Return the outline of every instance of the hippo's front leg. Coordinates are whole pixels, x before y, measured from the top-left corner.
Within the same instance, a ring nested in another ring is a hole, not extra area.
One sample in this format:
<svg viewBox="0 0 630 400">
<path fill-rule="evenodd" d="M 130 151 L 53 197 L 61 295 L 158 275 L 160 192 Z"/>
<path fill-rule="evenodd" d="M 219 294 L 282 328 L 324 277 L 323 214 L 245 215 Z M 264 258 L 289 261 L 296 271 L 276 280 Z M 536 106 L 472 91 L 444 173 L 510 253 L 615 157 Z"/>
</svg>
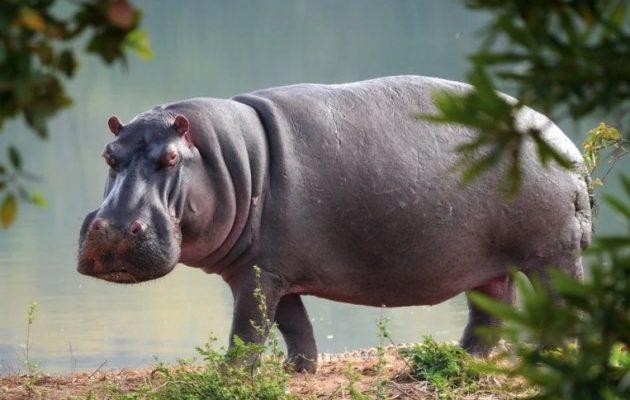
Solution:
<svg viewBox="0 0 630 400">
<path fill-rule="evenodd" d="M 304 372 L 315 373 L 317 366 L 317 350 L 312 327 L 307 312 L 299 295 L 295 294 L 288 294 L 281 299 L 278 305 L 275 318 L 278 327 L 284 338 L 288 352 L 287 363 L 292 365 L 296 372 Z"/>
<path fill-rule="evenodd" d="M 276 275 L 261 270 L 258 278 L 253 268 L 233 277 L 228 281 L 234 298 L 233 318 L 230 336 L 230 347 L 234 346 L 234 336 L 238 337 L 246 343 L 264 343 L 269 329 L 269 322 L 274 320 L 278 304 L 287 287 L 284 281 Z M 265 300 L 266 316 L 261 309 L 260 299 L 255 295 L 257 289 L 261 290 Z M 256 328 L 262 327 L 262 331 Z"/>
</svg>

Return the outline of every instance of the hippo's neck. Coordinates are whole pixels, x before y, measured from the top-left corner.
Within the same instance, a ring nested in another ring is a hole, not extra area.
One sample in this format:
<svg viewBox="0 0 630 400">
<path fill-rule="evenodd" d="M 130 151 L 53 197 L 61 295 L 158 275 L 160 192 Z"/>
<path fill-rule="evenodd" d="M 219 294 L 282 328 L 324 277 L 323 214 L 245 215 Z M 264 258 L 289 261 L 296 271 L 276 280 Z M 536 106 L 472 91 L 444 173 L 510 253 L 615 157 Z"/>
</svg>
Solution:
<svg viewBox="0 0 630 400">
<path fill-rule="evenodd" d="M 257 114 L 251 107 L 232 101 L 209 99 L 197 99 L 186 102 L 184 107 L 177 107 L 190 119 L 196 129 L 191 131 L 193 140 L 201 155 L 209 178 L 212 205 L 210 215 L 199 215 L 203 234 L 190 243 L 183 237 L 181 262 L 193 266 L 203 268 L 206 272 L 224 275 L 231 273 L 234 267 L 253 262 L 261 218 L 267 170 L 268 151 L 264 131 Z M 193 247 L 192 258 L 185 257 L 187 246 Z"/>
</svg>

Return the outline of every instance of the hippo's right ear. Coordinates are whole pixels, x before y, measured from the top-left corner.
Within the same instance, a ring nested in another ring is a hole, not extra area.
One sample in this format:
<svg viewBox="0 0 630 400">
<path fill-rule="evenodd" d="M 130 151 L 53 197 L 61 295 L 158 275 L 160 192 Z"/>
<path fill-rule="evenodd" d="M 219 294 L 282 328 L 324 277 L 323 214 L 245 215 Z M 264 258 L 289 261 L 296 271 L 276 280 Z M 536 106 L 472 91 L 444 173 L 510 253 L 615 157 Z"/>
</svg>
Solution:
<svg viewBox="0 0 630 400">
<path fill-rule="evenodd" d="M 111 116 L 108 120 L 108 126 L 111 132 L 116 136 L 119 134 L 123 127 L 123 126 L 118 117 L 116 116 Z"/>
<path fill-rule="evenodd" d="M 184 115 L 178 114 L 175 118 L 173 126 L 184 141 L 186 141 L 189 146 L 192 146 L 192 142 L 189 131 L 189 121 Z"/>
</svg>

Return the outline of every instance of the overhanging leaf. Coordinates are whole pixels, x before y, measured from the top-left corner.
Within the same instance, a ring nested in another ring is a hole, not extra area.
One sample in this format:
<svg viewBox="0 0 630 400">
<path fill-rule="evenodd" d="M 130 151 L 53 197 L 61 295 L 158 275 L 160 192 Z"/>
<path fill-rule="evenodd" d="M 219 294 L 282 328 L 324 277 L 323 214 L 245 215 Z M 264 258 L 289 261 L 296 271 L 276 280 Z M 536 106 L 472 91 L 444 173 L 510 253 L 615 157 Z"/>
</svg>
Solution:
<svg viewBox="0 0 630 400">
<path fill-rule="evenodd" d="M 30 197 L 30 201 L 35 205 L 40 207 L 44 207 L 48 205 L 47 201 L 41 192 L 33 192 Z"/>
<path fill-rule="evenodd" d="M 619 198 L 612 196 L 608 194 L 604 194 L 603 196 L 605 201 L 613 208 L 617 211 L 622 214 L 628 219 L 630 219 L 630 205 L 626 204 L 623 203 Z"/>
<path fill-rule="evenodd" d="M 127 34 L 123 42 L 124 46 L 135 52 L 140 58 L 145 59 L 149 59 L 153 57 L 153 53 L 150 44 L 148 33 L 145 31 L 140 29 L 136 29 Z"/>
<path fill-rule="evenodd" d="M 502 319 L 509 320 L 527 325 L 528 320 L 515 308 L 511 305 L 493 299 L 483 294 L 475 292 L 472 292 L 467 294 L 467 295 L 473 303 L 481 309 Z"/>
<path fill-rule="evenodd" d="M 8 228 L 13 222 L 16 216 L 17 212 L 17 200 L 13 194 L 7 194 L 4 199 L 0 208 L 0 225 L 4 228 Z"/>
<path fill-rule="evenodd" d="M 9 146 L 8 149 L 8 154 L 9 160 L 11 164 L 16 170 L 20 171 L 22 167 L 22 161 L 21 156 L 18 150 L 13 146 Z"/>
</svg>

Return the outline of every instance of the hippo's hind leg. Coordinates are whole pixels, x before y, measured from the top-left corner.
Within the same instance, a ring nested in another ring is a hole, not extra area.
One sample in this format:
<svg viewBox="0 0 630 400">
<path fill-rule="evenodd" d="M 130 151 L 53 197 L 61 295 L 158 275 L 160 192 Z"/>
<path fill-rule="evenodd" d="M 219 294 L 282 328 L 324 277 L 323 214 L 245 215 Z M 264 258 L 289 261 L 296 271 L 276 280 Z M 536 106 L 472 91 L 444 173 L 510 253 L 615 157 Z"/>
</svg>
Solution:
<svg viewBox="0 0 630 400">
<path fill-rule="evenodd" d="M 560 300 L 552 285 L 549 273 L 549 268 L 556 269 L 577 280 L 582 281 L 583 279 L 583 269 L 581 256 L 578 254 L 570 254 L 570 255 L 547 261 L 543 264 L 539 264 L 532 268 L 523 269 L 523 271 L 530 280 L 538 280 L 547 291 L 551 297 L 557 304 Z"/>
<path fill-rule="evenodd" d="M 485 357 L 489 355 L 492 349 L 498 340 L 498 337 L 492 337 L 481 335 L 477 332 L 477 328 L 487 326 L 498 326 L 502 323 L 500 319 L 491 315 L 480 309 L 468 298 L 469 315 L 469 319 L 461 340 L 460 345 L 472 355 L 476 356 Z M 510 304 L 514 304 L 515 298 L 512 279 L 508 276 L 503 276 L 487 282 L 473 289 L 472 292 L 477 292 L 485 295 L 497 300 Z"/>
<path fill-rule="evenodd" d="M 288 352 L 287 363 L 292 365 L 295 371 L 312 373 L 316 372 L 317 364 L 317 353 L 316 344 L 311 323 L 305 308 L 299 295 L 293 294 L 288 294 L 281 298 L 276 311 L 275 319 L 286 343 Z"/>
</svg>

